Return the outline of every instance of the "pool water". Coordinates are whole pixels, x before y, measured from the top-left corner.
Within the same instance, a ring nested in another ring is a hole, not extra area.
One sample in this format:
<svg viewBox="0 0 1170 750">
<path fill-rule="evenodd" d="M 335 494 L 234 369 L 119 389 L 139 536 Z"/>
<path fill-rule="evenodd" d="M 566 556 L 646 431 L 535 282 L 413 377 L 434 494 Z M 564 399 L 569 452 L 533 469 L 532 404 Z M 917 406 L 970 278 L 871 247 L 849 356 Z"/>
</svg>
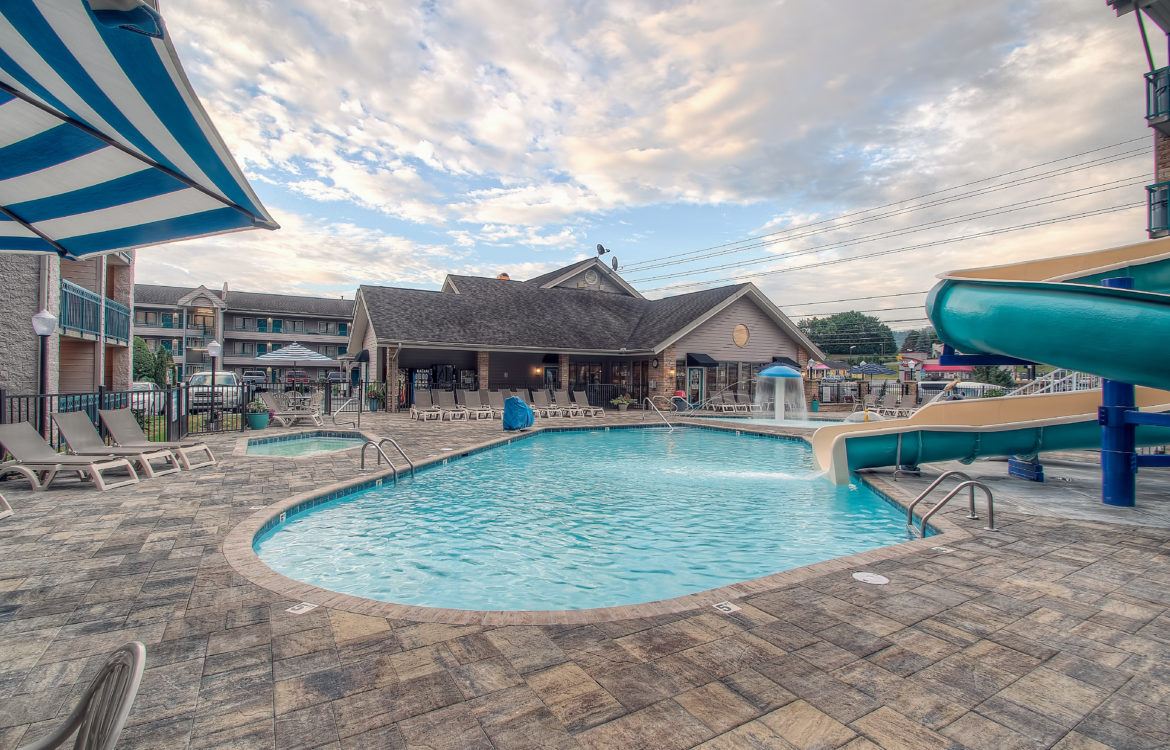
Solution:
<svg viewBox="0 0 1170 750">
<path fill-rule="evenodd" d="M 731 422 L 767 425 L 784 427 L 817 428 L 832 425 L 841 424 L 844 420 L 836 419 L 790 419 L 778 420 L 766 417 L 726 417 L 724 421 Z M 717 419 L 720 417 L 707 417 Z"/>
<path fill-rule="evenodd" d="M 361 446 L 365 442 L 364 438 L 356 437 L 321 436 L 306 436 L 286 440 L 259 442 L 250 442 L 246 451 L 248 455 L 258 456 L 301 457 L 315 455 L 343 450 Z"/>
<path fill-rule="evenodd" d="M 351 494 L 301 512 L 257 538 L 255 550 L 270 567 L 287 576 L 336 591 L 384 601 L 461 609 L 520 610 L 578 609 L 639 603 L 684 595 L 906 540 L 903 513 L 864 485 L 836 486 L 817 476 L 809 447 L 803 442 L 692 428 L 670 431 L 643 428 L 543 433 L 462 458 L 403 480 Z"/>
</svg>

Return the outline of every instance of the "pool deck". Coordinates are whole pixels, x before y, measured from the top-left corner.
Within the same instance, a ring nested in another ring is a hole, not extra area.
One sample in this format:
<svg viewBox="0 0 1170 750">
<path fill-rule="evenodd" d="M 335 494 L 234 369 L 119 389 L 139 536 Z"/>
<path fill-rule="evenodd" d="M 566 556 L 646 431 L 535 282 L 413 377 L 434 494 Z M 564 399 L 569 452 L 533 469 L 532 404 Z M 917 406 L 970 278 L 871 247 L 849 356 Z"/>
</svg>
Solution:
<svg viewBox="0 0 1170 750">
<path fill-rule="evenodd" d="M 135 638 L 147 646 L 148 669 L 120 748 L 782 748 L 1059 748 L 1157 748 L 1170 746 L 1170 489 L 1167 473 L 1143 472 L 1138 510 L 1104 509 L 1094 503 L 1090 468 L 1052 465 L 1046 485 L 1006 479 L 1006 464 L 990 462 L 964 467 L 994 482 L 999 533 L 986 532 L 957 504 L 939 514 L 954 532 L 881 554 L 845 558 L 733 599 L 739 610 L 725 615 L 705 605 L 693 610 L 578 624 L 524 624 L 523 617 L 463 624 L 361 614 L 353 606 L 320 606 L 302 615 L 285 611 L 302 599 L 275 592 L 239 573 L 223 552 L 231 531 L 291 497 L 359 477 L 357 450 L 287 460 L 232 455 L 239 433 L 210 437 L 221 464 L 101 493 L 77 485 L 32 494 L 19 481 L 0 484 L 16 513 L 0 525 L 0 749 L 41 737 L 67 713 L 110 649 Z M 499 422 L 437 425 L 367 414 L 363 431 L 396 436 L 413 458 L 443 457 L 501 437 Z M 896 482 L 879 472 L 872 481 L 887 493 L 911 498 L 930 477 Z M 889 577 L 885 587 L 859 583 L 850 576 L 861 569 Z M 642 421 L 633 413 L 588 423 L 599 425 Z"/>
</svg>

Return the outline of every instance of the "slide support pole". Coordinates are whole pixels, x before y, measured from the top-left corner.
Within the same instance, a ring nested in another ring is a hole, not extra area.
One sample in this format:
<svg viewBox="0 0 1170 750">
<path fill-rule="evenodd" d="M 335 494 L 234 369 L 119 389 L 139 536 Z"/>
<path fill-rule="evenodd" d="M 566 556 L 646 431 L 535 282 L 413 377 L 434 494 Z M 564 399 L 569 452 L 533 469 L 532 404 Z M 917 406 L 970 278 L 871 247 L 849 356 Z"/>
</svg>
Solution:
<svg viewBox="0 0 1170 750">
<path fill-rule="evenodd" d="M 1107 505 L 1131 507 L 1135 505 L 1137 463 L 1135 427 L 1126 421 L 1126 413 L 1136 408 L 1134 385 L 1102 378 L 1102 405 L 1099 411 L 1099 422 L 1102 426 L 1101 460 L 1102 470 L 1102 502 Z M 1133 277 L 1115 277 L 1101 280 L 1102 285 L 1109 288 L 1132 289 L 1134 281 Z"/>
</svg>

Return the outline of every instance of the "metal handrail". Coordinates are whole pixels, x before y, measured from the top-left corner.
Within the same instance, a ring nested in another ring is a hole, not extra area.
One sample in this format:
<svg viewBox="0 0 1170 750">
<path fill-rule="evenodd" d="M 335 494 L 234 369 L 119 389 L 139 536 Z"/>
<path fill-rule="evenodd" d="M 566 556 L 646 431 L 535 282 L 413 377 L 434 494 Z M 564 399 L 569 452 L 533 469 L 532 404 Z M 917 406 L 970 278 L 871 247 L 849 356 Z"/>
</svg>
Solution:
<svg viewBox="0 0 1170 750">
<path fill-rule="evenodd" d="M 971 493 L 971 503 L 968 518 L 979 519 L 974 510 L 974 489 L 983 490 L 987 500 L 988 516 L 988 523 L 984 530 L 996 532 L 994 517 L 993 495 L 991 489 L 984 483 L 974 480 L 969 480 L 963 482 L 954 488 L 923 516 L 920 523 L 919 535 L 925 537 L 926 527 L 930 518 L 936 513 L 953 497 L 964 489 L 969 489 Z"/>
<path fill-rule="evenodd" d="M 655 411 L 668 427 L 670 432 L 673 432 L 675 428 L 669 421 L 661 410 L 655 405 L 650 397 L 644 397 L 644 403 L 648 404 Z M 642 417 L 642 421 L 645 421 L 646 415 L 644 410 Z"/>
<path fill-rule="evenodd" d="M 398 477 L 398 471 L 388 457 L 381 448 L 379 444 L 371 440 L 367 440 L 362 447 L 360 468 L 364 470 L 365 466 L 366 449 L 373 446 L 380 457 L 378 464 L 380 465 L 381 459 L 385 460 L 392 470 L 394 479 L 396 484 Z"/>
<path fill-rule="evenodd" d="M 343 402 L 331 415 L 332 420 L 335 425 L 339 424 L 337 420 L 337 416 L 346 409 L 347 406 L 356 401 L 356 398 L 350 397 Z M 345 423 L 348 424 L 355 424 L 353 421 Z"/>
<path fill-rule="evenodd" d="M 913 512 L 916 506 L 924 500 L 943 482 L 947 479 L 953 477 L 958 477 L 963 482 L 971 481 L 971 478 L 963 472 L 958 470 L 952 470 L 943 473 L 939 476 L 908 505 L 907 510 L 907 526 L 913 528 Z M 970 501 L 970 517 L 974 517 L 974 489 L 972 487 Z"/>
<path fill-rule="evenodd" d="M 387 442 L 394 446 L 394 447 L 404 460 L 408 463 L 412 478 L 415 474 L 415 466 L 412 460 L 407 455 L 398 443 L 394 439 L 387 437 L 383 437 L 378 441 L 377 446 L 381 454 L 381 446 Z"/>
</svg>

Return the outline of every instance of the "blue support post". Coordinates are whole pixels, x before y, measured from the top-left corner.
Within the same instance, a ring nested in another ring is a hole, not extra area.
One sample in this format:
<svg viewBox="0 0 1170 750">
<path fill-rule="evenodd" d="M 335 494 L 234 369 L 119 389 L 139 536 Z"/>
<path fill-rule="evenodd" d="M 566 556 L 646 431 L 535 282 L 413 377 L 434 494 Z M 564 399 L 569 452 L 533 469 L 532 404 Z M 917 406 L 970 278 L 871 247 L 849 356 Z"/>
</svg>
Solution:
<svg viewBox="0 0 1170 750">
<path fill-rule="evenodd" d="M 1136 404 L 1134 385 L 1102 378 L 1102 405 L 1099 411 L 1099 422 L 1102 426 L 1101 460 L 1102 472 L 1102 499 L 1104 504 L 1116 506 L 1134 506 L 1136 501 L 1136 483 L 1137 463 L 1135 432 L 1135 426 L 1126 420 L 1126 412 L 1133 410 Z M 1115 277 L 1101 280 L 1102 285 L 1109 288 L 1132 289 L 1134 281 L 1133 277 Z"/>
</svg>

